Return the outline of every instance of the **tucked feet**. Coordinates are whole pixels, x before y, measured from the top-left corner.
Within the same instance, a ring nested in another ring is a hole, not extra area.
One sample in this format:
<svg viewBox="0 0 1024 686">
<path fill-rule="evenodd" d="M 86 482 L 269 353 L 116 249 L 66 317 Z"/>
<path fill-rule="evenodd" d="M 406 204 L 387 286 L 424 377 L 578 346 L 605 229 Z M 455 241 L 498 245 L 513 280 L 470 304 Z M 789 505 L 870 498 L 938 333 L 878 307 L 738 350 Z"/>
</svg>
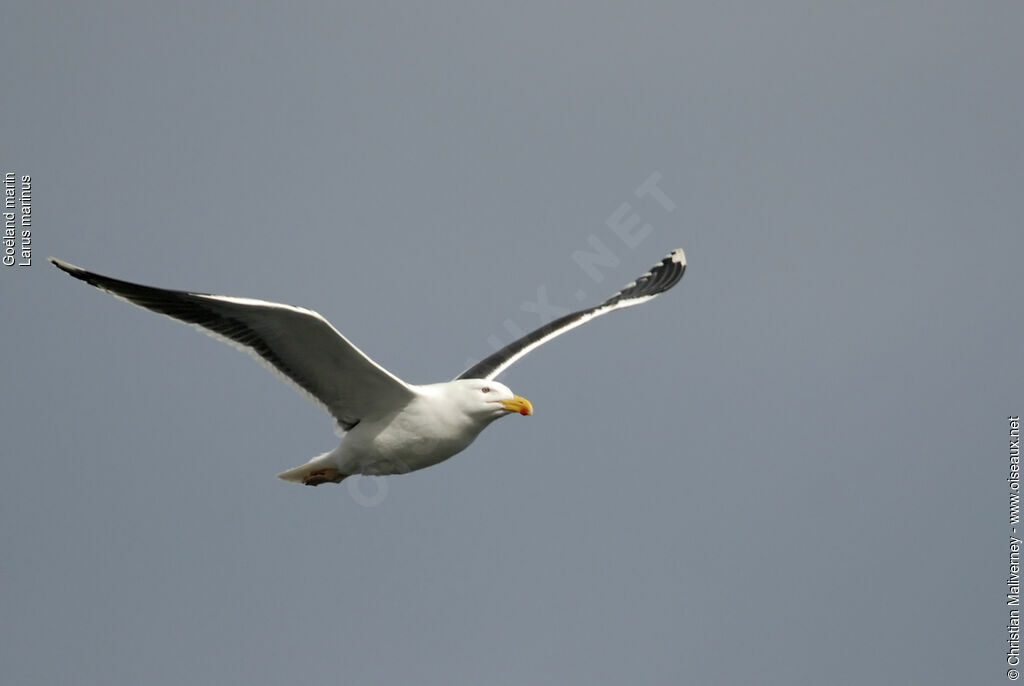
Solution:
<svg viewBox="0 0 1024 686">
<path fill-rule="evenodd" d="M 309 472 L 303 478 L 303 484 L 311 486 L 316 486 L 325 483 L 339 483 L 349 475 L 343 474 L 335 468 L 325 468 Z"/>
</svg>

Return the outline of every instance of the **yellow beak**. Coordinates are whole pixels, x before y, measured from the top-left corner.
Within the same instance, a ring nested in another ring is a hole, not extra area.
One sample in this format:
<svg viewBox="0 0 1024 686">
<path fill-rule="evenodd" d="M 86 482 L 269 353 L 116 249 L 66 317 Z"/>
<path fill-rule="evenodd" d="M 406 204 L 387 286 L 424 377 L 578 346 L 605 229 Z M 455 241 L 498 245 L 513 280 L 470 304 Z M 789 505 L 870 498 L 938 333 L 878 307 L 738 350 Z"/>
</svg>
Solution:
<svg viewBox="0 0 1024 686">
<path fill-rule="evenodd" d="M 525 398 L 519 396 L 515 396 L 510 400 L 505 400 L 501 401 L 504 409 L 510 412 L 517 412 L 523 416 L 531 415 L 533 412 L 531 403 Z"/>
</svg>

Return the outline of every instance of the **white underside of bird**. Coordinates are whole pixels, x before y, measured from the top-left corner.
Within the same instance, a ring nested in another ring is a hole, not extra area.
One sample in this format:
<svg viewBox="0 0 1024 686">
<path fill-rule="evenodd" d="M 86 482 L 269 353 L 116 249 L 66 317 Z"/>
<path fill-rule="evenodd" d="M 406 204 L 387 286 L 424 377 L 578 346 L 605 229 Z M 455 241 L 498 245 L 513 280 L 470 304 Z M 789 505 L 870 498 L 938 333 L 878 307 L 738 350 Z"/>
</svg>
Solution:
<svg viewBox="0 0 1024 686">
<path fill-rule="evenodd" d="M 365 418 L 345 434 L 344 439 L 336 449 L 318 457 L 305 464 L 277 475 L 282 479 L 307 483 L 314 481 L 339 481 L 350 474 L 381 475 L 405 473 L 437 464 L 468 447 L 491 422 L 510 413 L 532 414 L 532 406 L 526 399 L 515 395 L 504 385 L 494 381 L 472 380 L 459 380 L 445 383 L 410 387 L 412 394 L 405 405 L 380 417 Z"/>
<path fill-rule="evenodd" d="M 110 278 L 50 257 L 56 267 L 121 299 L 193 325 L 205 333 L 248 352 L 332 415 L 343 440 L 337 448 L 278 475 L 283 480 L 313 485 L 330 482 L 337 483 L 354 474 L 381 475 L 405 473 L 434 465 L 465 449 L 494 420 L 510 414 L 532 415 L 532 405 L 494 378 L 531 350 L 563 333 L 605 313 L 642 303 L 671 288 L 683 275 L 686 264 L 683 250 L 675 250 L 647 273 L 598 306 L 560 317 L 515 341 L 476 364 L 451 381 L 426 385 L 408 384 L 375 363 L 313 310 L 267 301 L 157 288 Z"/>
</svg>

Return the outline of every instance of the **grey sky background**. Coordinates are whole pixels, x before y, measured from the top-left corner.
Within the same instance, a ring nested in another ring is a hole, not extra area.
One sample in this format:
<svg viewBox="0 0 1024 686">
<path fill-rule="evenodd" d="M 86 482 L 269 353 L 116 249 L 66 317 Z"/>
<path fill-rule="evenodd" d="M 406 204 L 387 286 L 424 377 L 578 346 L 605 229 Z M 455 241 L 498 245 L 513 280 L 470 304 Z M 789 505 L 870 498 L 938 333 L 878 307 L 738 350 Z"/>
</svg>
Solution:
<svg viewBox="0 0 1024 686">
<path fill-rule="evenodd" d="M 1024 178 L 1021 7 L 1017 2 L 639 4 L 577 2 L 503 7 L 490 3 L 243 6 L 21 3 L 5 7 L 0 55 L 0 163 L 34 178 L 33 267 L 0 269 L 0 350 L 3 356 L 0 504 L 0 680 L 12 684 L 370 684 L 723 684 L 998 683 L 1006 680 L 1008 540 L 1008 415 L 1022 412 L 1020 262 Z M 599 302 L 678 246 L 687 250 L 689 271 L 676 289 L 649 304 L 598 320 L 530 354 L 500 379 L 534 403 L 536 416 L 497 422 L 465 453 L 425 471 L 387 479 L 383 502 L 367 508 L 343 486 L 304 489 L 273 477 L 336 444 L 328 418 L 243 355 L 171 321 L 123 304 L 53 270 L 46 255 L 143 283 L 283 301 L 316 309 L 378 362 L 410 382 L 444 381 L 512 335 L 542 323 L 528 308 L 543 290 L 553 307 Z M 597 238 L 620 260 L 596 282 L 570 258 Z M 652 229 L 639 246 L 627 247 L 606 224 L 624 204 Z M 653 173 L 675 210 L 634 192 Z"/>
</svg>

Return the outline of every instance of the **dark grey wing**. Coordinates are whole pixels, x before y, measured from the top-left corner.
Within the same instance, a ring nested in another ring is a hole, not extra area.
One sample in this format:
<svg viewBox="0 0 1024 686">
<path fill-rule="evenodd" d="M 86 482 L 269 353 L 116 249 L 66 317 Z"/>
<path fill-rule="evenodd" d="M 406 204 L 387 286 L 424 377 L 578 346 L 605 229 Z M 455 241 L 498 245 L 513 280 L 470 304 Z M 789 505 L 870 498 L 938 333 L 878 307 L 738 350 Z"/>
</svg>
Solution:
<svg viewBox="0 0 1024 686">
<path fill-rule="evenodd" d="M 292 383 L 334 417 L 342 429 L 347 430 L 365 417 L 381 415 L 403 407 L 414 394 L 411 387 L 378 365 L 353 345 L 316 312 L 302 308 L 259 300 L 163 289 L 131 283 L 94 273 L 54 258 L 49 258 L 53 264 L 70 275 L 126 301 L 193 325 L 202 331 L 247 352 Z"/>
<path fill-rule="evenodd" d="M 568 314 L 549 323 L 514 341 L 460 374 L 457 379 L 479 378 L 484 379 L 493 379 L 526 354 L 548 341 L 597 317 L 612 311 L 644 303 L 671 288 L 682 278 L 686 267 L 684 250 L 676 249 L 646 273 L 598 306 Z"/>
</svg>

